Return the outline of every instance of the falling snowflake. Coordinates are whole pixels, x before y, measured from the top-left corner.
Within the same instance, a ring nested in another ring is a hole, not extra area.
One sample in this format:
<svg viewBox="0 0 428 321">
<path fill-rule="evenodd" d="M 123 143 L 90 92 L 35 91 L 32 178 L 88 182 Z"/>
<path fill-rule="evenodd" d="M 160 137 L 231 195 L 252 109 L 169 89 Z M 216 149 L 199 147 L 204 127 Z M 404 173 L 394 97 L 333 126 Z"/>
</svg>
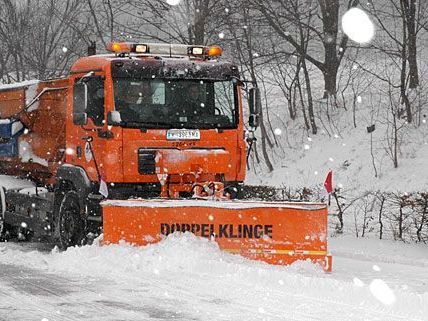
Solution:
<svg viewBox="0 0 428 321">
<path fill-rule="evenodd" d="M 362 287 L 364 286 L 364 282 L 358 278 L 356 277 L 354 277 L 353 281 L 354 285 L 359 286 L 357 287 Z"/>
<path fill-rule="evenodd" d="M 67 53 L 68 52 L 68 48 L 64 46 L 63 48 L 62 46 L 62 49 L 63 53 Z"/>
<path fill-rule="evenodd" d="M 374 271 L 378 271 L 377 272 L 381 271 L 380 267 L 377 265 L 373 265 L 373 267 L 372 267 Z"/>
<path fill-rule="evenodd" d="M 396 300 L 395 294 L 394 293 L 384 281 L 379 279 L 374 279 L 371 283 L 369 288 L 373 296 L 381 302 L 386 305 L 392 305 Z"/>
<path fill-rule="evenodd" d="M 220 39 L 223 39 L 225 36 L 226 35 L 222 32 L 220 32 L 219 35 L 218 35 Z"/>
<path fill-rule="evenodd" d="M 370 19 L 366 12 L 358 8 L 352 8 L 345 13 L 342 18 L 342 27 L 343 31 L 352 41 L 363 44 L 369 43 L 373 38 L 375 33 L 375 29 L 374 25 Z"/>
<path fill-rule="evenodd" d="M 275 128 L 274 130 L 274 134 L 278 136 L 282 134 L 282 130 L 279 128 Z"/>
<path fill-rule="evenodd" d="M 307 144 L 305 144 L 304 147 L 305 150 L 309 150 L 310 148 L 311 147 Z"/>
<path fill-rule="evenodd" d="M 362 102 L 362 97 L 361 96 L 357 96 L 357 102 L 360 103 Z"/>
</svg>

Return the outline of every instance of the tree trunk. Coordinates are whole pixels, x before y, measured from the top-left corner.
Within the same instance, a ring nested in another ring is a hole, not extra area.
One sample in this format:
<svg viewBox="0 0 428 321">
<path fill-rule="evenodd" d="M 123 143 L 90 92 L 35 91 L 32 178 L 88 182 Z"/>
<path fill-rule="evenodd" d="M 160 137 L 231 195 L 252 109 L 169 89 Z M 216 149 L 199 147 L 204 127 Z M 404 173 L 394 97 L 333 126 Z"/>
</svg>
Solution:
<svg viewBox="0 0 428 321">
<path fill-rule="evenodd" d="M 306 86 L 308 103 L 308 110 L 310 125 L 311 123 L 312 134 L 315 135 L 317 134 L 317 126 L 315 122 L 315 118 L 314 113 L 312 95 L 310 79 L 306 64 L 305 59 L 302 59 L 302 65 L 305 78 L 305 82 Z"/>
<path fill-rule="evenodd" d="M 325 83 L 325 87 L 324 98 L 336 95 L 336 82 L 339 63 L 337 45 L 338 24 L 339 18 L 339 9 L 340 5 L 338 0 L 319 0 L 322 16 L 324 37 L 323 41 L 324 51 L 324 66 L 323 71 Z"/>
<path fill-rule="evenodd" d="M 309 130 L 310 128 L 310 126 L 306 112 L 305 104 L 303 94 L 301 89 L 301 85 L 299 80 L 298 79 L 295 88 L 297 87 L 299 92 L 300 101 L 301 103 L 303 116 L 304 118 L 305 126 L 306 130 Z"/>
<path fill-rule="evenodd" d="M 206 18 L 209 14 L 208 10 L 209 2 L 211 0 L 203 0 L 199 1 L 195 1 L 195 13 L 194 36 L 194 43 L 192 44 L 200 45 L 205 44 L 205 36 Z"/>
<path fill-rule="evenodd" d="M 406 89 L 407 61 L 407 48 L 406 44 L 408 39 L 406 25 L 406 20 L 404 16 L 402 17 L 403 21 L 402 32 L 403 32 L 402 39 L 403 44 L 401 50 L 401 64 L 402 62 L 401 68 L 400 87 L 400 91 L 402 102 L 405 106 L 407 120 L 408 124 L 412 122 L 412 114 L 411 105 L 407 95 Z"/>
<path fill-rule="evenodd" d="M 402 200 L 400 200 L 399 216 L 398 219 L 398 237 L 401 241 L 402 240 L 403 234 L 403 209 L 404 205 L 402 204 Z"/>
<path fill-rule="evenodd" d="M 325 99 L 331 96 L 335 96 L 336 94 L 337 89 L 336 85 L 337 81 L 337 67 L 329 66 L 331 67 L 326 67 L 326 71 L 323 72 L 325 86 L 324 91 L 324 96 L 323 98 Z"/>
<path fill-rule="evenodd" d="M 383 223 L 382 219 L 383 209 L 385 201 L 385 198 L 382 194 L 380 197 L 380 203 L 381 201 L 379 212 L 378 219 L 380 227 L 379 232 L 379 238 L 382 239 L 383 235 Z"/>
<path fill-rule="evenodd" d="M 402 8 L 404 11 L 405 20 L 407 29 L 408 36 L 407 43 L 408 52 L 409 72 L 409 88 L 413 89 L 419 86 L 419 81 L 418 69 L 417 60 L 417 46 L 416 15 L 416 0 L 402 0 Z"/>
<path fill-rule="evenodd" d="M 261 109 L 260 114 L 260 119 L 261 139 L 261 143 L 262 153 L 267 167 L 269 172 L 272 172 L 274 168 L 273 167 L 272 163 L 270 160 L 269 155 L 267 150 L 267 146 L 268 142 L 267 143 L 268 138 L 268 134 L 264 123 L 263 111 Z"/>
<path fill-rule="evenodd" d="M 332 194 L 332 195 L 334 198 L 335 199 L 338 210 L 339 229 L 337 232 L 339 233 L 337 234 L 342 234 L 343 232 L 344 227 L 343 212 L 339 199 L 339 198 L 336 192 L 334 191 Z M 358 238 L 358 235 L 357 236 Z"/>
</svg>

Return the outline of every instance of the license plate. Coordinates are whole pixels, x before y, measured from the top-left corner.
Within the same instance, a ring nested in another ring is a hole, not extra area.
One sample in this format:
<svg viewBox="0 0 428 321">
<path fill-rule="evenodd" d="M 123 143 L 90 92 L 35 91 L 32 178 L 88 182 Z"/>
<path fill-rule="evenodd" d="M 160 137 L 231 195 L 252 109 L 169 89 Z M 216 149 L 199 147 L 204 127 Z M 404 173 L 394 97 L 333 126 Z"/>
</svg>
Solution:
<svg viewBox="0 0 428 321">
<path fill-rule="evenodd" d="M 172 129 L 167 131 L 167 140 L 199 140 L 200 138 L 200 131 L 198 130 L 178 129 Z"/>
</svg>

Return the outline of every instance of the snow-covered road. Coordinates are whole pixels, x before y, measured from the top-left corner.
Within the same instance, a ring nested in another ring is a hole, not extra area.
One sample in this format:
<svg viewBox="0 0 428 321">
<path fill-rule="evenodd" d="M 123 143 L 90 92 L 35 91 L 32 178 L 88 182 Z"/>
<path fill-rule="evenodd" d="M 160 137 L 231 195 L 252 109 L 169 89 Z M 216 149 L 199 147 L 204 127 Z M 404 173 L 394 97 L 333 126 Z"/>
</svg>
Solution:
<svg viewBox="0 0 428 321">
<path fill-rule="evenodd" d="M 188 234 L 170 236 L 161 243 L 144 248 L 134 248 L 126 245 L 106 246 L 101 247 L 96 245 L 70 249 L 63 253 L 51 252 L 45 245 L 0 243 L 0 320 L 241 320 L 428 320 L 428 253 L 426 245 L 409 245 L 393 242 L 344 237 L 331 239 L 330 244 L 334 259 L 333 273 L 327 274 L 306 262 L 287 267 L 277 267 L 251 261 L 219 251 L 215 244 Z"/>
</svg>

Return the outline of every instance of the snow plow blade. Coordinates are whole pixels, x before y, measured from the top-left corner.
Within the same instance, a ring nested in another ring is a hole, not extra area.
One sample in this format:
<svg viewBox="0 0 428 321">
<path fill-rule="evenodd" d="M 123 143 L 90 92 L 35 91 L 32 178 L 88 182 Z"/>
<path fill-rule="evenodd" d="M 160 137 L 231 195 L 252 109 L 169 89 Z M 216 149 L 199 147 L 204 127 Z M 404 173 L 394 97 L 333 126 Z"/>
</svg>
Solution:
<svg viewBox="0 0 428 321">
<path fill-rule="evenodd" d="M 103 211 L 103 222 L 104 244 L 117 243 L 122 240 L 135 245 L 145 245 L 161 241 L 166 235 L 177 231 L 193 233 L 197 236 L 208 237 L 216 241 L 221 249 L 228 252 L 239 254 L 247 258 L 266 262 L 270 264 L 287 265 L 299 260 L 309 260 L 322 266 L 324 270 L 330 272 L 332 267 L 332 257 L 328 254 L 327 243 L 327 208 L 325 204 L 315 203 L 228 201 L 181 200 L 107 200 L 102 203 Z"/>
</svg>

